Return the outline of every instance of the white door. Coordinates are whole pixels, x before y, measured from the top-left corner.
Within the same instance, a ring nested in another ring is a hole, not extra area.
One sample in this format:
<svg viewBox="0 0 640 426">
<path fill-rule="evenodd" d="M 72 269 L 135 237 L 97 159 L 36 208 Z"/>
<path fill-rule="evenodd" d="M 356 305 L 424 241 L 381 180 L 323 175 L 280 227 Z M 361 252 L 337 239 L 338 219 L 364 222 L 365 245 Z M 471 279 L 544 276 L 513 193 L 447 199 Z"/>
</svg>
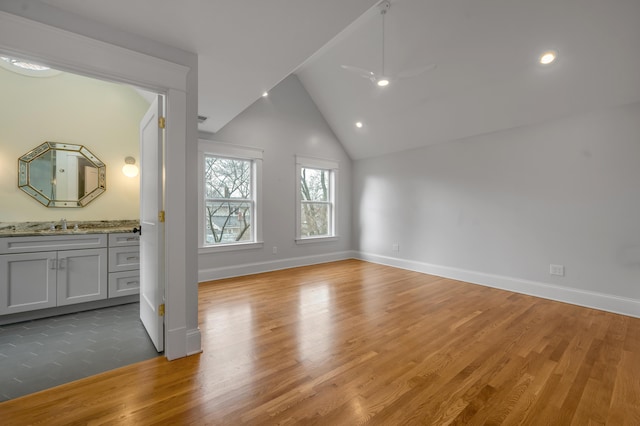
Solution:
<svg viewBox="0 0 640 426">
<path fill-rule="evenodd" d="M 162 96 L 159 95 L 154 101 L 140 123 L 140 192 L 141 196 L 140 209 L 140 222 L 141 226 L 140 245 L 140 318 L 155 346 L 159 352 L 164 350 L 164 274 L 163 247 L 164 223 L 159 220 L 159 215 L 163 208 L 163 188 L 162 184 L 163 170 L 162 145 L 163 133 L 159 126 L 159 120 L 162 116 L 163 104 Z"/>
</svg>

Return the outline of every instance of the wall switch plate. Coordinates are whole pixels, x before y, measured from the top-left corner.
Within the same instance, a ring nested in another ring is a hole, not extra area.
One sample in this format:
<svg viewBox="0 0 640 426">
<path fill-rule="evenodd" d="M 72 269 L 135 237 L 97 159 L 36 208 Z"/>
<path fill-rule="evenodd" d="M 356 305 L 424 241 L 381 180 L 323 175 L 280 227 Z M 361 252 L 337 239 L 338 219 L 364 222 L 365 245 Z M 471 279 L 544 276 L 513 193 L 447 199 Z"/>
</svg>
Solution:
<svg viewBox="0 0 640 426">
<path fill-rule="evenodd" d="M 392 246 L 392 251 L 397 252 L 399 251 L 399 243 L 393 243 Z"/>
<path fill-rule="evenodd" d="M 550 269 L 549 271 L 551 275 L 564 276 L 564 266 L 562 265 L 550 264 Z"/>
<path fill-rule="evenodd" d="M 272 249 L 272 253 L 275 254 L 277 254 L 278 250 L 276 246 L 275 245 Z"/>
</svg>

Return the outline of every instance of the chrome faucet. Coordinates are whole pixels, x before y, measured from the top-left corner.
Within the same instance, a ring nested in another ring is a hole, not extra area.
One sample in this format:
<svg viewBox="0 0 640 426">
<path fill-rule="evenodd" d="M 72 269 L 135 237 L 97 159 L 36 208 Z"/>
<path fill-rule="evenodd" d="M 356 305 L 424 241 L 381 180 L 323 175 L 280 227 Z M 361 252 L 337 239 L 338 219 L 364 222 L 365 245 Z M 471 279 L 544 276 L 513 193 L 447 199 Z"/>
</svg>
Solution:
<svg viewBox="0 0 640 426">
<path fill-rule="evenodd" d="M 63 230 L 67 230 L 67 223 L 66 219 L 62 218 L 61 221 L 61 229 Z"/>
</svg>

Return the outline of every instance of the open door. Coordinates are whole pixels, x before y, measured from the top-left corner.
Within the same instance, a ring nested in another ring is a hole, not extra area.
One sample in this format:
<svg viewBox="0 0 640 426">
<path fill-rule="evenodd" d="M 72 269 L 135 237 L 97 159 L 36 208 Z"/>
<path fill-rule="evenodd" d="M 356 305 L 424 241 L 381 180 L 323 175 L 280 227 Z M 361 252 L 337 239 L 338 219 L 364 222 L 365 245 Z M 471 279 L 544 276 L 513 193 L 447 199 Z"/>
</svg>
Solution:
<svg viewBox="0 0 640 426">
<path fill-rule="evenodd" d="M 159 352 L 164 350 L 164 274 L 163 237 L 164 233 L 163 202 L 163 157 L 163 125 L 160 124 L 163 108 L 163 101 L 162 96 L 158 95 L 143 118 L 140 124 L 140 191 L 141 196 L 140 207 L 140 254 L 141 258 L 140 281 L 140 318 L 148 334 Z"/>
</svg>

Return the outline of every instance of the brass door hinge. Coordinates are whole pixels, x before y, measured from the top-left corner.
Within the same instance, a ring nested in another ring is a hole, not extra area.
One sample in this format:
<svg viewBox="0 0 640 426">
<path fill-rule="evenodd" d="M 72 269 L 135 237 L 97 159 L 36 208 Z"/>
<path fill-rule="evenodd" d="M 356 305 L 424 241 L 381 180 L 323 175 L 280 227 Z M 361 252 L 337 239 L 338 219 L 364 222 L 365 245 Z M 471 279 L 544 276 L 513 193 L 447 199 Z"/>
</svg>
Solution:
<svg viewBox="0 0 640 426">
<path fill-rule="evenodd" d="M 160 304 L 158 308 L 158 312 L 159 316 L 164 316 L 165 314 L 165 304 Z"/>
<path fill-rule="evenodd" d="M 158 216 L 159 222 L 165 222 L 165 211 L 159 211 Z"/>
<path fill-rule="evenodd" d="M 159 117 L 158 122 L 158 124 L 159 128 L 164 129 L 165 127 L 165 117 Z"/>
</svg>

